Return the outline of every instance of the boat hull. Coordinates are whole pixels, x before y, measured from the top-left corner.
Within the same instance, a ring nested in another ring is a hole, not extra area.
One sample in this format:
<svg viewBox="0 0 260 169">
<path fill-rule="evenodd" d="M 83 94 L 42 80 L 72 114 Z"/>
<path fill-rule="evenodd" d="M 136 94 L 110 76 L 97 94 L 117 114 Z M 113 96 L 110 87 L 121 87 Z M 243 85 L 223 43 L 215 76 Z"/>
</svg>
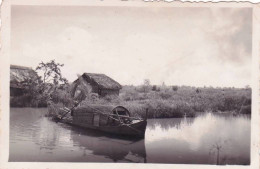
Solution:
<svg viewBox="0 0 260 169">
<path fill-rule="evenodd" d="M 145 136 L 145 132 L 147 124 L 147 120 L 143 120 L 129 124 L 125 124 L 114 126 L 96 126 L 88 124 L 79 123 L 73 123 L 70 119 L 66 119 L 58 120 L 60 119 L 55 119 L 55 121 L 56 121 L 68 124 L 79 127 L 89 129 L 95 130 L 107 133 L 114 135 L 127 136 L 139 138 L 144 138 Z"/>
<path fill-rule="evenodd" d="M 86 128 L 93 129 L 108 133 L 115 135 L 121 135 L 128 136 L 139 137 L 144 138 L 145 134 L 146 124 L 147 126 L 147 121 L 142 121 L 135 123 L 126 125 L 112 126 L 95 126 L 84 124 L 86 125 L 79 124 L 81 125 L 75 124 L 73 125 L 75 125 Z"/>
</svg>

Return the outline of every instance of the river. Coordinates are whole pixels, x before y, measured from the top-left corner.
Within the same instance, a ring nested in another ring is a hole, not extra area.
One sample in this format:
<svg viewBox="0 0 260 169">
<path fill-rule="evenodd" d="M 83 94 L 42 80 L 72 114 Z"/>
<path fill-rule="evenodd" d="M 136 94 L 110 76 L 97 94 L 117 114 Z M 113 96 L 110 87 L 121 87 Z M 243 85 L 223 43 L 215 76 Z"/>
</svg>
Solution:
<svg viewBox="0 0 260 169">
<path fill-rule="evenodd" d="M 47 110 L 44 108 L 39 109 L 31 108 L 11 108 L 10 117 L 10 142 L 9 161 L 14 162 L 111 162 L 118 162 L 123 163 L 127 162 L 146 163 L 163 163 L 186 164 L 237 164 L 246 165 L 250 164 L 250 116 L 217 115 L 209 113 L 202 114 L 194 118 L 149 119 L 144 140 L 127 140 L 116 138 L 112 138 L 105 134 L 96 132 L 91 130 L 85 130 L 65 124 L 53 122 L 44 116 Z"/>
</svg>

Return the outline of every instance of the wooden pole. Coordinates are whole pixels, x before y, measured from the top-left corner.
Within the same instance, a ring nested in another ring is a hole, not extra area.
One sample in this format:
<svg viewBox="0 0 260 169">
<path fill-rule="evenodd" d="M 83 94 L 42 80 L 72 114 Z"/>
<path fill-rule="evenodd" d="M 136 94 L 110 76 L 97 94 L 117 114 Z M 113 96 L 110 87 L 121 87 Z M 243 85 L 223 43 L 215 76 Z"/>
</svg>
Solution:
<svg viewBox="0 0 260 169">
<path fill-rule="evenodd" d="M 82 101 L 76 103 L 71 109 L 69 109 L 65 107 L 67 110 L 64 110 L 66 113 L 62 115 L 62 117 L 60 119 L 61 121 L 63 117 L 64 117 L 76 107 L 84 100 L 80 100 Z"/>
<path fill-rule="evenodd" d="M 145 120 L 147 120 L 148 116 L 148 108 L 146 108 Z"/>
</svg>

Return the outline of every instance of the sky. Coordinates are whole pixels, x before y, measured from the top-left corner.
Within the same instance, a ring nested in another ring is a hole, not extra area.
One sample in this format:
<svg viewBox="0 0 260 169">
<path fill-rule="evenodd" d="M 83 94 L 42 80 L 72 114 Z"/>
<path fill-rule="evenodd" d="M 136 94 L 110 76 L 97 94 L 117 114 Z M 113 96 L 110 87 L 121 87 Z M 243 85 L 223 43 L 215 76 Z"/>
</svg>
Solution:
<svg viewBox="0 0 260 169">
<path fill-rule="evenodd" d="M 205 86 L 222 87 L 243 87 L 250 85 L 251 79 L 252 45 L 252 10 L 248 8 L 191 8 L 161 7 L 84 7 L 76 6 L 72 7 L 44 6 L 12 6 L 11 11 L 11 64 L 27 66 L 34 68 L 42 61 L 46 62 L 54 59 L 58 62 L 63 63 L 62 74 L 70 81 L 74 81 L 78 74 L 85 72 L 106 74 L 123 85 L 140 85 L 148 78 L 152 84 L 159 85 L 163 83 L 167 85 L 181 85 L 201 87 Z"/>
</svg>

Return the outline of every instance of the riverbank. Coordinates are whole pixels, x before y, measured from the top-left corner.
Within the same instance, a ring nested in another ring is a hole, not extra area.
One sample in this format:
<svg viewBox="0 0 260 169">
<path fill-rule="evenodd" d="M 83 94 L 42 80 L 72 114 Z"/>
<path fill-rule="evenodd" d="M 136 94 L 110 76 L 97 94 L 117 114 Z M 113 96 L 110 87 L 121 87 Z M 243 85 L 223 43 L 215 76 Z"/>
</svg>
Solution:
<svg viewBox="0 0 260 169">
<path fill-rule="evenodd" d="M 148 107 L 148 118 L 167 118 L 190 117 L 194 117 L 197 112 L 222 112 L 236 114 L 251 114 L 251 89 L 247 88 L 246 89 L 230 88 L 208 88 L 180 87 L 174 88 L 166 87 L 160 90 L 152 90 L 145 92 L 140 91 L 140 88 L 132 86 L 124 86 L 119 96 L 107 96 L 103 98 L 96 99 L 83 101 L 82 105 L 91 103 L 104 104 L 121 105 L 127 108 L 131 112 L 133 116 L 145 117 L 146 110 Z"/>
<path fill-rule="evenodd" d="M 168 86 L 158 87 L 154 87 L 143 90 L 143 86 L 123 86 L 120 92 L 119 96 L 112 95 L 108 95 L 104 97 L 99 97 L 95 94 L 90 94 L 80 105 L 88 104 L 92 104 L 121 105 L 127 108 L 131 112 L 133 116 L 145 117 L 146 113 L 146 109 L 148 109 L 148 118 L 169 118 L 190 117 L 194 117 L 197 112 L 225 112 L 235 114 L 251 114 L 251 88 L 217 88 L 209 87 L 199 88 L 183 86 L 180 87 L 176 86 L 172 87 Z M 68 96 L 68 94 L 61 94 L 68 92 L 63 90 L 56 96 L 56 100 L 59 100 L 59 102 L 66 102 L 65 95 Z M 20 105 L 11 103 L 11 107 L 16 107 L 12 105 Z M 21 99 L 17 99 L 19 104 Z M 37 104 L 40 105 L 45 105 L 43 104 Z"/>
</svg>

